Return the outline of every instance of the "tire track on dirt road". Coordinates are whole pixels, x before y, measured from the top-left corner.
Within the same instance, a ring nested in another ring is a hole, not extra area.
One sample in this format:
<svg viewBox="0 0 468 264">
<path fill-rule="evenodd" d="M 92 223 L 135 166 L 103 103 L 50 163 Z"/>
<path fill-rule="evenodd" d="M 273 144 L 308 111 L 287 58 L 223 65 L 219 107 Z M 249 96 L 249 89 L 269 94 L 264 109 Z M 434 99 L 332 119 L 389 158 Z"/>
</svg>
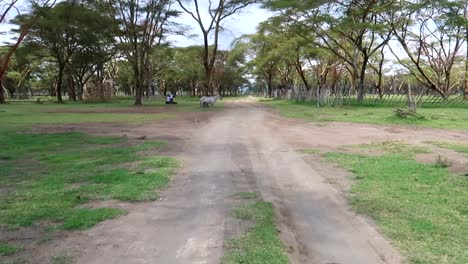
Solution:
<svg viewBox="0 0 468 264">
<path fill-rule="evenodd" d="M 237 115 L 247 117 L 240 126 L 241 134 L 248 135 L 249 156 L 253 166 L 253 174 L 257 179 L 260 191 L 264 199 L 273 203 L 278 212 L 283 239 L 295 249 L 290 260 L 294 263 L 310 263 L 325 264 L 329 263 L 354 264 L 399 263 L 401 259 L 399 254 L 370 224 L 350 210 L 342 196 L 337 190 L 325 182 L 325 178 L 320 175 L 308 164 L 301 157 L 295 150 L 288 145 L 284 139 L 284 134 L 279 130 L 272 130 L 268 123 L 266 111 L 254 106 L 247 106 L 237 111 Z"/>
</svg>

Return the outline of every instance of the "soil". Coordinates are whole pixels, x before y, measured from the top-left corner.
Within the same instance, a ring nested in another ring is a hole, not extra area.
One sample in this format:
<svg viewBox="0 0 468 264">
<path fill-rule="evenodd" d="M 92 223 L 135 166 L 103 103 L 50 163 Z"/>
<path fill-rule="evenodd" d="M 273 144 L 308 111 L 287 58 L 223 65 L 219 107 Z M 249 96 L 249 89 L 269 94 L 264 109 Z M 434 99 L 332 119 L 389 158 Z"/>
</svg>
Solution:
<svg viewBox="0 0 468 264">
<path fill-rule="evenodd" d="M 424 145 L 424 141 L 443 141 L 468 142 L 468 132 L 405 126 L 383 126 L 347 123 L 308 123 L 279 116 L 272 110 L 252 101 L 246 100 L 225 103 L 224 111 L 188 113 L 171 120 L 163 120 L 137 126 L 103 124 L 57 125 L 44 125 L 34 128 L 38 132 L 80 131 L 100 135 L 123 135 L 136 139 L 144 136 L 148 139 L 169 142 L 163 152 L 183 161 L 182 169 L 174 176 L 169 188 L 161 192 L 160 201 L 131 204 L 107 200 L 106 204 L 128 209 L 128 214 L 113 220 L 102 222 L 90 230 L 61 233 L 58 237 L 42 243 L 28 243 L 22 252 L 14 256 L 33 259 L 32 263 L 47 263 L 51 257 L 64 254 L 73 256 L 76 263 L 219 263 L 224 251 L 226 241 L 241 234 L 247 226 L 232 218 L 230 211 L 240 203 L 237 193 L 242 192 L 257 192 L 262 199 L 274 203 L 280 234 L 289 252 L 291 263 L 344 263 L 351 264 L 400 263 L 405 262 L 398 252 L 370 220 L 353 212 L 348 205 L 346 197 L 352 182 L 347 172 L 335 165 L 323 162 L 318 154 L 301 154 L 297 150 L 303 148 L 316 148 L 322 152 L 339 150 L 340 146 L 390 140 L 399 140 L 418 145 Z M 457 171 L 468 171 L 467 159 L 459 154 L 431 146 L 425 145 L 453 160 Z M 431 162 L 432 156 L 418 156 L 421 161 Z M 92 207 L 103 206 L 98 202 L 93 202 Z"/>
</svg>

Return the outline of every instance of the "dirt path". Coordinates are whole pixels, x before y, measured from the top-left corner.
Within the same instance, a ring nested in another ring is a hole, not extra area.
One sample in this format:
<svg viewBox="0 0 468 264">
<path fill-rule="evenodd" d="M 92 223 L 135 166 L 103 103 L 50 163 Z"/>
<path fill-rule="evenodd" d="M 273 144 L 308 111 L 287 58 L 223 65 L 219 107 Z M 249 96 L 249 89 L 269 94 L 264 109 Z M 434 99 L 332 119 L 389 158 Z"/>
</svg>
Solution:
<svg viewBox="0 0 468 264">
<path fill-rule="evenodd" d="M 249 170 L 258 184 L 259 191 L 265 200 L 272 202 L 279 211 L 279 216 L 283 239 L 288 245 L 293 247 L 292 258 L 292 263 L 361 263 L 400 263 L 400 258 L 397 252 L 363 219 L 357 216 L 348 208 L 342 195 L 319 174 L 316 170 L 303 160 L 300 154 L 285 141 L 283 131 L 271 128 L 269 124 L 269 116 L 262 107 L 249 106 L 237 110 L 235 114 L 239 116 L 238 133 L 241 144 L 246 147 L 245 153 L 239 156 L 246 160 L 250 160 L 251 168 L 247 165 L 244 170 Z M 241 159 L 239 164 L 244 165 Z"/>
<path fill-rule="evenodd" d="M 184 169 L 174 178 L 169 189 L 164 192 L 160 201 L 130 205 L 128 215 L 103 223 L 88 231 L 73 233 L 57 242 L 53 248 L 42 248 L 42 252 L 47 251 L 49 256 L 60 254 L 65 250 L 76 256 L 76 263 L 97 263 L 219 263 L 223 253 L 223 247 L 225 240 L 238 234 L 240 229 L 239 224 L 229 216 L 236 203 L 235 194 L 246 191 L 256 191 L 267 201 L 272 202 L 277 210 L 282 239 L 290 249 L 292 263 L 343 264 L 400 263 L 399 255 L 370 224 L 349 209 L 341 193 L 331 185 L 299 155 L 271 120 L 271 114 L 264 108 L 252 103 L 236 102 L 228 105 L 226 110 L 195 128 L 183 143 L 179 158 L 184 161 Z"/>
</svg>

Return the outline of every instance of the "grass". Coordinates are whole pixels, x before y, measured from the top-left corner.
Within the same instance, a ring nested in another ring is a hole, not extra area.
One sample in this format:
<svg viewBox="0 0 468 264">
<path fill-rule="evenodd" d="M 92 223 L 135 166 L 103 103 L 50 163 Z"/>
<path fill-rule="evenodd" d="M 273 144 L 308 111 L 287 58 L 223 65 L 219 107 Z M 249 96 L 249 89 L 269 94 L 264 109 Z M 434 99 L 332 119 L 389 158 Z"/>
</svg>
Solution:
<svg viewBox="0 0 468 264">
<path fill-rule="evenodd" d="M 97 209 L 78 209 L 73 212 L 61 226 L 63 229 L 70 230 L 87 229 L 94 226 L 98 223 L 107 219 L 111 219 L 124 213 L 124 211 L 119 209 L 111 208 L 99 208 Z"/>
<path fill-rule="evenodd" d="M 53 256 L 50 261 L 50 264 L 70 264 L 74 262 L 74 258 L 72 256 L 66 255 L 59 255 L 57 256 Z"/>
<path fill-rule="evenodd" d="M 17 248 L 14 247 L 4 243 L 0 242 L 0 256 L 5 256 L 13 254 L 17 251 Z"/>
<path fill-rule="evenodd" d="M 320 150 L 312 148 L 306 148 L 302 149 L 298 149 L 297 152 L 304 154 L 316 154 L 320 153 Z"/>
<path fill-rule="evenodd" d="M 257 194 L 252 192 L 240 192 L 242 193 L 238 193 L 238 196 L 242 199 L 255 199 L 257 198 Z"/>
<path fill-rule="evenodd" d="M 58 104 L 51 101 L 47 101 L 42 104 L 36 104 L 30 101 L 11 102 L 0 107 L 0 124 L 56 124 L 79 123 L 124 123 L 137 124 L 164 119 L 172 118 L 179 113 L 189 111 L 199 111 L 198 98 L 192 97 L 177 97 L 178 105 L 165 105 L 163 97 L 158 97 L 153 100 L 144 102 L 143 108 L 167 109 L 160 113 L 128 113 L 122 112 L 122 108 L 134 109 L 133 99 L 126 97 L 119 98 L 111 102 L 100 103 L 67 102 L 64 104 Z"/>
<path fill-rule="evenodd" d="M 407 152 L 399 152 L 395 151 L 379 156 L 370 156 L 345 153 L 329 153 L 324 155 L 330 160 L 353 172 L 357 180 L 352 188 L 351 204 L 357 212 L 373 217 L 379 225 L 382 231 L 388 236 L 407 258 L 409 263 L 420 264 L 442 263 L 459 264 L 468 263 L 468 252 L 465 247 L 468 243 L 468 178 L 450 174 L 446 168 L 437 168 L 431 164 L 421 164 L 415 161 L 412 155 L 417 152 L 413 151 Z"/>
<path fill-rule="evenodd" d="M 452 166 L 452 161 L 451 161 L 447 158 L 440 155 L 438 155 L 435 162 L 435 167 L 438 168 L 447 168 Z"/>
<path fill-rule="evenodd" d="M 93 113 L 89 112 L 85 113 L 75 113 L 59 112 L 61 111 L 80 110 L 78 109 L 89 110 L 97 109 L 87 104 L 75 105 L 65 104 L 67 105 L 47 104 L 43 105 L 27 104 L 10 104 L 3 106 L 0 110 L 0 123 L 5 124 L 56 124 L 79 123 L 142 123 L 150 121 L 154 121 L 173 117 L 175 113 L 134 113 Z"/>
<path fill-rule="evenodd" d="M 461 144 L 457 143 L 449 142 L 431 141 L 426 141 L 428 142 L 423 142 L 425 143 L 437 146 L 438 147 L 444 148 L 446 149 L 450 149 L 460 153 L 468 153 L 468 145 Z"/>
<path fill-rule="evenodd" d="M 444 105 L 438 106 L 434 106 L 418 109 L 418 113 L 426 117 L 425 119 L 420 119 L 402 118 L 396 115 L 394 110 L 398 107 L 394 106 L 358 104 L 334 108 L 330 107 L 316 108 L 314 103 L 297 103 L 293 101 L 279 100 L 262 100 L 262 102 L 278 110 L 281 115 L 288 117 L 301 119 L 311 122 L 327 122 L 331 121 L 378 124 L 416 125 L 429 127 L 451 129 L 468 129 L 468 105 L 464 106 L 448 106 Z"/>
<path fill-rule="evenodd" d="M 381 142 L 374 142 L 367 144 L 352 145 L 348 146 L 344 146 L 344 148 L 349 148 L 364 151 L 368 150 L 372 151 L 375 150 L 380 151 L 384 153 L 390 154 L 394 154 L 405 153 L 409 155 L 425 153 L 430 153 L 430 150 L 428 148 L 417 146 L 411 146 L 400 141 L 383 141 Z"/>
<path fill-rule="evenodd" d="M 234 210 L 233 215 L 237 218 L 243 220 L 250 220 L 255 222 L 254 226 L 249 229 L 246 234 L 241 237 L 228 242 L 228 249 L 221 263 L 229 264 L 234 263 L 259 264 L 267 263 L 272 264 L 281 264 L 289 263 L 288 258 L 284 252 L 284 247 L 278 236 L 278 231 L 275 224 L 274 217 L 274 210 L 272 204 L 267 202 L 256 201 L 247 203 Z"/>
<path fill-rule="evenodd" d="M 92 209 L 76 207 L 92 200 L 116 199 L 126 201 L 140 201 L 157 199 L 159 195 L 153 190 L 163 188 L 168 184 L 170 175 L 178 165 L 177 161 L 169 157 L 151 156 L 142 156 L 139 151 L 160 147 L 162 142 L 148 142 L 138 145 L 130 144 L 125 138 L 105 137 L 94 137 L 80 133 L 32 134 L 4 131 L 0 135 L 0 146 L 2 146 L 2 158 L 0 170 L 0 184 L 10 191 L 0 195 L 0 224 L 12 227 L 30 226 L 41 221 L 49 221 L 60 224 L 61 229 L 86 229 L 103 220 L 112 218 L 125 212 L 111 208 Z M 131 168 L 122 165 L 139 161 Z M 153 170 L 144 171 L 149 168 Z"/>
</svg>

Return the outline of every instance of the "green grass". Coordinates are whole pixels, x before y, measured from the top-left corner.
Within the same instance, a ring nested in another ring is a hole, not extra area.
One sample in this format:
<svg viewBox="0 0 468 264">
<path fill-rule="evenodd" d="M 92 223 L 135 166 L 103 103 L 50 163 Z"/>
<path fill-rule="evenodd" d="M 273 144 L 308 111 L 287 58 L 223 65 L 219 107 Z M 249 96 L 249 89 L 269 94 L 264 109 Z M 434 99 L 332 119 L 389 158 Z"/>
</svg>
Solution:
<svg viewBox="0 0 468 264">
<path fill-rule="evenodd" d="M 400 141 L 383 141 L 381 142 L 374 142 L 367 144 L 344 146 L 345 148 L 349 148 L 363 151 L 370 150 L 370 151 L 375 150 L 383 152 L 383 153 L 392 154 L 406 153 L 408 155 L 418 154 L 425 153 L 430 153 L 430 150 L 424 147 L 416 146 L 411 146 Z"/>
<path fill-rule="evenodd" d="M 448 172 L 447 168 L 437 168 L 432 164 L 421 164 L 415 161 L 412 155 L 415 151 L 404 153 L 393 152 L 380 156 L 370 156 L 342 153 L 329 153 L 325 155 L 329 160 L 337 163 L 353 172 L 357 180 L 352 188 L 351 204 L 357 212 L 373 217 L 379 225 L 381 230 L 388 236 L 407 258 L 409 263 L 420 264 L 442 263 L 459 264 L 468 263 L 468 252 L 465 247 L 468 243 L 468 177 L 453 175 Z"/>
<path fill-rule="evenodd" d="M 159 113 L 127 113 L 121 110 L 126 108 L 130 110 L 137 108 L 133 104 L 133 99 L 129 98 L 123 98 L 117 99 L 111 102 L 100 103 L 67 102 L 64 104 L 58 104 L 51 102 L 46 102 L 43 104 L 36 104 L 30 101 L 12 102 L 8 104 L 0 106 L 0 124 L 56 124 L 79 123 L 124 123 L 137 124 L 164 119 L 172 118 L 178 114 L 189 111 L 200 111 L 197 97 L 177 97 L 178 105 L 164 105 L 164 98 L 158 97 L 151 101 L 144 102 L 143 108 L 165 109 Z M 71 112 L 69 111 L 87 111 L 85 112 Z"/>
<path fill-rule="evenodd" d="M 118 209 L 112 208 L 100 208 L 98 209 L 78 209 L 73 212 L 62 225 L 61 228 L 69 230 L 86 229 L 92 227 L 98 223 L 107 219 L 111 219 L 124 213 L 124 211 Z"/>
<path fill-rule="evenodd" d="M 444 105 L 438 106 L 434 106 L 418 109 L 418 113 L 424 116 L 425 119 L 400 118 L 394 111 L 397 107 L 381 105 L 359 105 L 359 104 L 334 108 L 330 107 L 316 108 L 314 103 L 297 103 L 293 101 L 279 100 L 262 100 L 262 102 L 278 110 L 281 115 L 288 117 L 301 119 L 311 122 L 327 122 L 331 121 L 348 122 L 378 124 L 383 124 L 416 125 L 429 127 L 455 129 L 468 129 L 468 105 L 464 106 L 448 106 Z"/>
<path fill-rule="evenodd" d="M 70 264 L 74 262 L 74 258 L 72 256 L 66 255 L 59 255 L 57 256 L 53 256 L 50 261 L 50 264 Z"/>
<path fill-rule="evenodd" d="M 244 220 L 251 220 L 255 222 L 254 226 L 248 230 L 246 234 L 239 238 L 231 240 L 227 243 L 228 249 L 221 263 L 228 264 L 241 263 L 252 264 L 261 264 L 265 263 L 274 264 L 282 264 L 288 263 L 288 258 L 284 252 L 284 247 L 278 236 L 278 231 L 275 225 L 274 214 L 274 210 L 272 204 L 267 202 L 250 202 L 234 210 L 233 214 L 236 218 Z"/>
<path fill-rule="evenodd" d="M 45 220 L 60 224 L 63 229 L 81 229 L 88 228 L 99 222 L 116 216 L 124 212 L 110 208 L 94 209 L 80 208 L 76 207 L 92 200 L 116 199 L 126 201 L 140 201 L 157 199 L 159 195 L 153 190 L 163 188 L 168 184 L 170 176 L 178 165 L 177 161 L 169 157 L 151 156 L 143 156 L 138 152 L 164 145 L 160 142 L 146 142 L 140 145 L 130 144 L 125 138 L 105 137 L 94 137 L 80 133 L 36 134 L 30 134 L 4 130 L 0 135 L 0 145 L 2 149 L 2 157 L 0 169 L 0 184 L 9 190 L 8 193 L 0 195 L 0 224 L 12 227 L 29 226 Z M 131 162 L 138 162 L 133 166 L 122 166 Z"/>
<path fill-rule="evenodd" d="M 320 153 L 320 150 L 312 148 L 306 148 L 302 149 L 298 149 L 297 152 L 304 154 L 316 154 Z"/>
<path fill-rule="evenodd" d="M 51 104 L 45 105 L 23 104 L 11 104 L 0 107 L 0 124 L 56 124 L 79 123 L 143 123 L 145 122 L 171 118 L 174 117 L 174 113 L 141 113 L 136 114 L 128 113 L 73 113 L 60 112 L 61 110 L 66 111 L 75 109 L 92 110 L 93 107 L 85 104 L 79 105 L 59 105 Z"/>
<path fill-rule="evenodd" d="M 242 199 L 255 199 L 257 198 L 257 194 L 252 192 L 240 192 L 242 193 L 238 193 L 238 196 Z"/>
<path fill-rule="evenodd" d="M 0 242 L 0 256 L 5 256 L 13 254 L 17 251 L 17 248 L 14 247 L 4 243 Z"/>
<path fill-rule="evenodd" d="M 438 147 L 444 148 L 446 149 L 450 149 L 460 153 L 468 153 L 468 145 L 466 145 L 458 143 L 449 142 L 431 141 L 426 141 L 428 142 L 423 142 L 425 143 L 437 146 Z"/>
</svg>

